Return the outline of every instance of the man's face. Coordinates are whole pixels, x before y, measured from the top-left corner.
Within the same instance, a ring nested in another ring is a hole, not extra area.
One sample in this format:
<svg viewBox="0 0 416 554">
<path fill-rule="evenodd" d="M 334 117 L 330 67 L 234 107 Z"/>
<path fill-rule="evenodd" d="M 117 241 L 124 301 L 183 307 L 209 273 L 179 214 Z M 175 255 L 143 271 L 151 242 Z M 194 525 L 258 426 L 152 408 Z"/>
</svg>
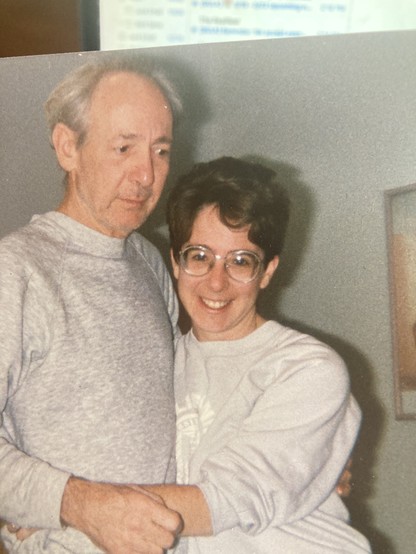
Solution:
<svg viewBox="0 0 416 554">
<path fill-rule="evenodd" d="M 117 72 L 103 77 L 92 95 L 89 113 L 86 139 L 80 147 L 75 149 L 73 156 L 65 162 L 69 177 L 67 195 L 60 209 L 72 218 L 97 231 L 113 237 L 124 238 L 141 225 L 154 208 L 161 194 L 169 169 L 169 161 L 172 138 L 172 114 L 167 102 L 159 88 L 148 79 L 131 73 Z"/>
</svg>

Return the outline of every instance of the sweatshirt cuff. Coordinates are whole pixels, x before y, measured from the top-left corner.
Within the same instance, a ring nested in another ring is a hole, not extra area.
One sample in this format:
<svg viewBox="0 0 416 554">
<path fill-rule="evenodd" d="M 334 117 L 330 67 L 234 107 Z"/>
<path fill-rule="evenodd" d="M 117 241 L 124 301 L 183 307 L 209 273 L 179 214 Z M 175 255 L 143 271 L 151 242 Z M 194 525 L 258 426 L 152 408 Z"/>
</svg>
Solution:
<svg viewBox="0 0 416 554">
<path fill-rule="evenodd" d="M 232 506 L 227 500 L 225 496 L 221 493 L 215 485 L 210 482 L 202 482 L 197 484 L 197 485 L 203 494 L 209 508 L 211 516 L 211 521 L 214 535 L 226 530 L 240 525 L 240 523 L 238 515 Z"/>
<path fill-rule="evenodd" d="M 50 466 L 41 467 L 36 484 L 32 485 L 31 496 L 32 499 L 30 511 L 27 518 L 34 521 L 29 522 L 28 526 L 52 529 L 62 529 L 61 516 L 60 518 L 62 499 L 66 485 L 71 474 L 67 472 L 59 470 Z"/>
</svg>

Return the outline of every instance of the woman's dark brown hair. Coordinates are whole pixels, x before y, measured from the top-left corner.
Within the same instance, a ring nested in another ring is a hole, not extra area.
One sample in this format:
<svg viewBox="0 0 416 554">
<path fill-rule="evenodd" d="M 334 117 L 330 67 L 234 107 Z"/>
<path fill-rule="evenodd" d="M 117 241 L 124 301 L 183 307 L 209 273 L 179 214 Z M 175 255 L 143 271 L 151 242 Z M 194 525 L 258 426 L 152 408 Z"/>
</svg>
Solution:
<svg viewBox="0 0 416 554">
<path fill-rule="evenodd" d="M 189 239 L 192 233 L 193 224 L 197 215 L 202 208 L 209 205 L 217 205 L 220 221 L 230 228 L 239 228 L 248 227 L 248 239 L 263 250 L 266 264 L 276 255 L 281 253 L 289 215 L 289 198 L 275 180 L 276 175 L 274 171 L 260 164 L 252 163 L 234 157 L 222 157 L 209 162 L 196 164 L 187 174 L 180 177 L 170 193 L 167 206 L 167 218 L 173 255 L 178 260 L 180 250 Z"/>
</svg>

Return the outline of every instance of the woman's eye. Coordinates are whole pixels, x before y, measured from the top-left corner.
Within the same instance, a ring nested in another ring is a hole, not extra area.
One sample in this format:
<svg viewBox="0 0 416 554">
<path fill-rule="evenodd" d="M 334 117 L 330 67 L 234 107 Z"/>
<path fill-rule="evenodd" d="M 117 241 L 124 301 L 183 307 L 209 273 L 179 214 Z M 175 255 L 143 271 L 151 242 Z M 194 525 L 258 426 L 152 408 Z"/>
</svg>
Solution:
<svg viewBox="0 0 416 554">
<path fill-rule="evenodd" d="M 250 260 L 250 259 L 240 256 L 239 257 L 235 257 L 233 261 L 234 265 L 241 266 L 251 265 Z"/>
</svg>

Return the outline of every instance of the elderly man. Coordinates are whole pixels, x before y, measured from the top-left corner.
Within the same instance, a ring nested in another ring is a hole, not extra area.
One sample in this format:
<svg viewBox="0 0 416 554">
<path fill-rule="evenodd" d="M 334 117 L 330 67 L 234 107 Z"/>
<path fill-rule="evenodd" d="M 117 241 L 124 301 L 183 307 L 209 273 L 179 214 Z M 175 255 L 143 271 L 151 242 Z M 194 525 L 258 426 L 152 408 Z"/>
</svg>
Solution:
<svg viewBox="0 0 416 554">
<path fill-rule="evenodd" d="M 85 554 L 104 551 L 116 554 L 134 552 L 158 553 L 172 545 L 181 526 L 181 516 L 166 507 L 161 497 L 130 483 L 171 482 L 174 478 L 174 407 L 172 381 L 173 339 L 177 316 L 177 302 L 168 274 L 157 250 L 135 231 L 158 203 L 168 172 L 174 118 L 181 105 L 170 84 L 151 68 L 128 59 L 105 59 L 71 73 L 52 93 L 46 105 L 52 140 L 60 166 L 66 171 L 66 193 L 58 210 L 34 217 L 28 225 L 0 241 L 0 518 L 19 526 L 43 528 L 22 542 L 4 526 L 1 536 L 11 551 Z"/>
</svg>

